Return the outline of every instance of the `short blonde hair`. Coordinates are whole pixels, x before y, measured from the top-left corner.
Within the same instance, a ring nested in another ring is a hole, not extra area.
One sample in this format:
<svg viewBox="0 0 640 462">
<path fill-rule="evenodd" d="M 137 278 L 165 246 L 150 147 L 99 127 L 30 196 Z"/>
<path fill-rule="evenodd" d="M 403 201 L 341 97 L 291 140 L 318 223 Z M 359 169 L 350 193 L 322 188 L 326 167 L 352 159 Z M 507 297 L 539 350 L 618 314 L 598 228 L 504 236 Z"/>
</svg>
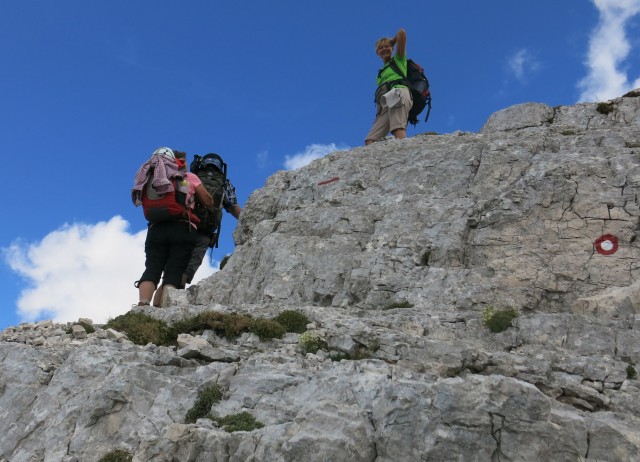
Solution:
<svg viewBox="0 0 640 462">
<path fill-rule="evenodd" d="M 387 37 L 382 37 L 376 41 L 375 48 L 376 54 L 378 49 L 381 44 L 387 44 L 391 45 L 391 39 Z"/>
</svg>

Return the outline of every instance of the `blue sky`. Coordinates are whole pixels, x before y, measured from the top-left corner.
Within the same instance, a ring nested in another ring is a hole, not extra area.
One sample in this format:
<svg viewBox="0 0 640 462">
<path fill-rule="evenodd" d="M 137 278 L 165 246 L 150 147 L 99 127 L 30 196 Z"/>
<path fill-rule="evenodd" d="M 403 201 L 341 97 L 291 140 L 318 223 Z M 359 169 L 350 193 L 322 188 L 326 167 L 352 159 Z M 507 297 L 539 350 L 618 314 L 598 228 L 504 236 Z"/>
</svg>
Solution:
<svg viewBox="0 0 640 462">
<path fill-rule="evenodd" d="M 0 133 L 5 162 L 3 225 L 0 229 L 0 330 L 24 321 L 51 319 L 65 323 L 85 316 L 99 323 L 128 311 L 137 298 L 133 283 L 143 271 L 145 224 L 141 210 L 131 205 L 129 193 L 136 170 L 158 146 L 167 146 L 186 151 L 189 156 L 215 151 L 225 158 L 241 204 L 277 170 L 296 168 L 330 152 L 361 145 L 374 117 L 373 92 L 380 61 L 374 52 L 374 43 L 380 36 L 392 36 L 402 26 L 407 32 L 407 55 L 425 66 L 431 85 L 434 105 L 429 121 L 408 129 L 409 137 L 424 132 L 477 131 L 493 112 L 521 102 L 541 102 L 553 106 L 610 99 L 640 85 L 640 0 L 436 1 L 411 2 L 398 9 L 380 0 L 304 2 L 296 1 L 130 0 L 29 0 L 4 2 L 0 19 Z M 214 252 L 214 265 L 204 264 L 197 278 L 211 274 L 221 257 L 233 251 L 234 218 L 225 213 L 221 246 Z"/>
</svg>

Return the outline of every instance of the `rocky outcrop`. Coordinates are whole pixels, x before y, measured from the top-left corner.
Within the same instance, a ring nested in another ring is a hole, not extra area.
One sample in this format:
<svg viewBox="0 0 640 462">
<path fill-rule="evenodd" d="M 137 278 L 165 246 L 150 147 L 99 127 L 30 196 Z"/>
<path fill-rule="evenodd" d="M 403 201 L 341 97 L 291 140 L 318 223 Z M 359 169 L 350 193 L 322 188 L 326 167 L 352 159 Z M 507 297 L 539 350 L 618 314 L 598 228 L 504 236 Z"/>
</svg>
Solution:
<svg viewBox="0 0 640 462">
<path fill-rule="evenodd" d="M 274 174 L 263 188 L 252 195 L 235 235 L 238 246 L 227 270 L 213 276 L 212 283 L 199 286 L 195 302 L 305 304 L 376 309 L 400 300 L 439 309 L 471 310 L 483 304 L 511 305 L 527 311 L 562 312 L 589 312 L 608 317 L 615 308 L 630 312 L 623 299 L 616 308 L 607 306 L 607 301 L 594 298 L 615 287 L 630 288 L 638 277 L 638 247 L 634 245 L 638 224 L 639 155 L 640 151 L 638 98 L 619 98 L 607 115 L 598 112 L 596 103 L 554 109 L 541 104 L 522 104 L 492 115 L 479 134 L 461 132 L 440 136 L 423 136 L 330 155 L 301 170 Z M 607 233 L 616 236 L 619 248 L 613 256 L 602 256 L 593 250 L 596 240 Z M 640 293 L 632 289 L 626 291 L 632 305 L 637 302 Z"/>
<path fill-rule="evenodd" d="M 511 107 L 492 115 L 479 133 L 426 134 L 331 154 L 299 170 L 277 173 L 249 199 L 235 233 L 237 249 L 223 270 L 186 291 L 168 291 L 169 308 L 151 312 L 168 323 L 207 310 L 272 317 L 285 310 L 301 310 L 310 320 L 307 330 L 325 341 L 329 349 L 304 354 L 299 335 L 290 333 L 278 340 L 262 341 L 251 333 L 231 341 L 208 331 L 180 335 L 177 347 L 136 346 L 121 333 L 98 326 L 89 334 L 81 325 L 57 325 L 48 321 L 9 328 L 0 334 L 0 461 L 96 461 L 113 449 L 128 450 L 136 461 L 414 461 L 567 461 L 586 460 L 635 461 L 640 453 L 640 384 L 636 372 L 640 362 L 640 289 L 636 235 L 639 229 L 640 143 L 640 92 L 607 102 L 554 108 L 532 103 Z M 224 397 L 211 408 L 213 418 L 185 424 L 185 416 L 202 390 L 214 384 L 220 385 Z M 226 432 L 214 419 L 247 411 L 265 426 L 252 431 Z M 483 321 L 490 309 L 514 308 L 520 313 L 503 332 L 491 332 Z"/>
</svg>

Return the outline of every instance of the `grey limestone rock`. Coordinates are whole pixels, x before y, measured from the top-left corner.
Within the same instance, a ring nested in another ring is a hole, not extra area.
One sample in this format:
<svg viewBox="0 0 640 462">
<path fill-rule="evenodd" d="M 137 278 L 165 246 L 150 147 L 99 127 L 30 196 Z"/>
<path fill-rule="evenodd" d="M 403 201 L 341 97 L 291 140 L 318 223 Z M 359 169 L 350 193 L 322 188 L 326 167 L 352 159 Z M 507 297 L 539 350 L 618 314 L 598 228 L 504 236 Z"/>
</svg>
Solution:
<svg viewBox="0 0 640 462">
<path fill-rule="evenodd" d="M 289 309 L 308 316 L 307 332 L 265 341 L 248 332 L 232 340 L 205 329 L 181 334 L 176 346 L 136 345 L 124 333 L 93 324 L 94 333 L 81 328 L 91 320 L 63 325 L 47 321 L 23 324 L 0 332 L 0 461 L 94 462 L 115 449 L 126 450 L 135 461 L 531 461 L 636 461 L 640 452 L 640 301 L 637 233 L 640 228 L 640 100 L 638 91 L 610 101 L 604 112 L 595 103 L 553 108 L 528 102 L 493 114 L 479 133 L 426 134 L 331 154 L 303 168 L 274 174 L 248 201 L 234 233 L 237 247 L 223 270 L 185 291 L 166 291 L 167 309 L 144 311 L 170 324 L 206 311 L 271 318 Z M 187 424 L 185 417 L 202 391 L 217 384 L 223 397 L 210 407 L 208 416 Z M 248 413 L 264 426 L 250 431 L 226 432 L 223 418 Z M 495 333 L 484 324 L 490 310 L 516 309 L 518 315 Z M 325 347 L 304 348 L 309 338 L 324 342 Z"/>
</svg>

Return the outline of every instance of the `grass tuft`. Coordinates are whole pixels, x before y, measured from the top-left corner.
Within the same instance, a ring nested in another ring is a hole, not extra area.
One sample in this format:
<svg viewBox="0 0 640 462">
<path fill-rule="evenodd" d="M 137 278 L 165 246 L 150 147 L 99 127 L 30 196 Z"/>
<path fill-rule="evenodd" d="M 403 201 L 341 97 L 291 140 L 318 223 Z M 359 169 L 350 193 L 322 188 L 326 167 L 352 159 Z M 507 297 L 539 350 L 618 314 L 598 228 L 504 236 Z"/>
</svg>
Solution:
<svg viewBox="0 0 640 462">
<path fill-rule="evenodd" d="M 491 306 L 489 306 L 483 310 L 483 322 L 492 332 L 497 333 L 504 331 L 511 326 L 511 321 L 519 315 L 518 311 L 512 308 L 497 311 Z"/>
<path fill-rule="evenodd" d="M 285 328 L 280 324 L 272 320 L 264 319 L 257 319 L 251 324 L 250 331 L 255 334 L 259 337 L 261 341 L 269 340 L 275 338 L 282 338 L 286 332 Z"/>
<path fill-rule="evenodd" d="M 167 323 L 161 320 L 156 319 L 147 314 L 139 312 L 129 312 L 108 321 L 104 328 L 111 328 L 121 332 L 125 332 L 130 340 L 134 343 L 140 345 L 144 345 L 151 343 L 158 345 L 167 345 L 175 342 L 175 337 L 172 341 L 170 332 Z"/>
<path fill-rule="evenodd" d="M 234 339 L 243 333 L 249 331 L 254 321 L 251 316 L 234 313 L 225 313 L 213 311 L 206 311 L 197 315 L 175 323 L 172 326 L 171 330 L 177 336 L 178 333 L 194 333 L 198 334 L 208 329 L 213 330 L 218 334 L 230 339 Z"/>
<path fill-rule="evenodd" d="M 206 330 L 213 330 L 217 334 L 232 340 L 246 332 L 256 333 L 262 341 L 277 338 L 282 338 L 286 332 L 303 332 L 309 321 L 304 314 L 294 311 L 285 311 L 273 320 L 262 318 L 254 318 L 249 315 L 234 313 L 225 313 L 214 311 L 206 311 L 188 318 L 177 321 L 170 325 L 163 321 L 154 318 L 148 314 L 140 312 L 130 312 L 108 321 L 104 328 L 111 328 L 127 334 L 129 340 L 139 345 L 144 345 L 151 343 L 158 345 L 172 346 L 176 345 L 178 334 L 185 333 L 197 336 Z"/>
<path fill-rule="evenodd" d="M 223 393 L 221 387 L 217 384 L 212 386 L 201 391 L 198 396 L 193 406 L 186 414 L 185 419 L 185 423 L 195 423 L 200 418 L 208 417 L 212 406 L 223 398 Z"/>
<path fill-rule="evenodd" d="M 243 413 L 234 414 L 215 419 L 222 427 L 226 432 L 245 431 L 250 431 L 264 427 L 264 424 L 256 420 L 254 416 L 247 412 L 241 412 Z"/>
<path fill-rule="evenodd" d="M 299 338 L 299 343 L 303 350 L 304 354 L 311 353 L 315 353 L 319 350 L 328 351 L 328 344 L 323 338 L 316 334 L 312 332 L 306 332 L 301 334 Z"/>
<path fill-rule="evenodd" d="M 133 456 L 128 451 L 119 449 L 120 450 L 115 450 L 108 453 L 98 460 L 98 462 L 132 462 Z"/>
<path fill-rule="evenodd" d="M 298 333 L 302 333 L 306 331 L 306 327 L 310 322 L 310 321 L 305 314 L 298 311 L 292 310 L 287 310 L 282 312 L 273 320 L 283 326 L 286 330 L 286 332 Z"/>
<path fill-rule="evenodd" d="M 602 103 L 598 103 L 596 108 L 597 112 L 598 112 L 605 115 L 611 113 L 614 109 L 614 104 L 611 102 L 600 102 Z"/>
<path fill-rule="evenodd" d="M 392 303 L 383 309 L 387 310 L 399 308 L 411 308 L 415 306 L 409 302 L 405 300 L 404 301 L 396 302 Z"/>
</svg>

